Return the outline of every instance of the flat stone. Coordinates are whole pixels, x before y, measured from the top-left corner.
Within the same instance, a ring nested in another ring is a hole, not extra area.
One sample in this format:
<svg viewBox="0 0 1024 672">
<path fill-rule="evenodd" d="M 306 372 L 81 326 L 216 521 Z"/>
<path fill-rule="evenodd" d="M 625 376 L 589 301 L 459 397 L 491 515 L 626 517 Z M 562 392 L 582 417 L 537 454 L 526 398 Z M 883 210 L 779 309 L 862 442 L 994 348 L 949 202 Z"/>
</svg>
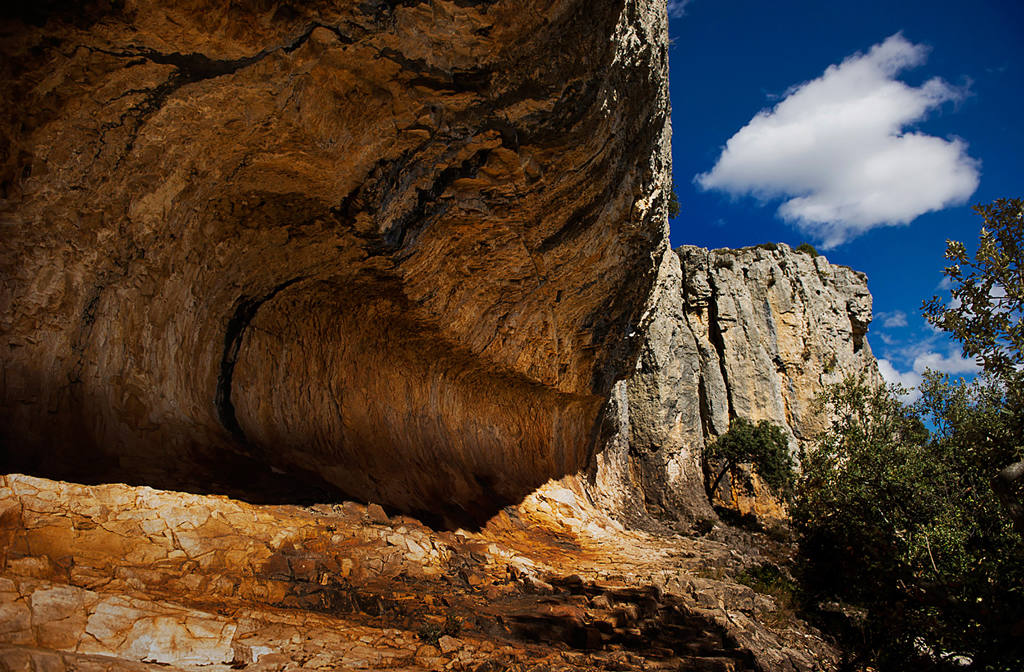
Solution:
<svg viewBox="0 0 1024 672">
<path fill-rule="evenodd" d="M 460 639 L 450 636 L 444 635 L 439 638 L 438 643 L 441 652 L 446 655 L 458 650 L 463 647 L 463 643 Z"/>
<path fill-rule="evenodd" d="M 367 506 L 366 514 L 370 521 L 376 524 L 386 525 L 389 524 L 389 518 L 380 505 L 372 503 Z"/>
</svg>

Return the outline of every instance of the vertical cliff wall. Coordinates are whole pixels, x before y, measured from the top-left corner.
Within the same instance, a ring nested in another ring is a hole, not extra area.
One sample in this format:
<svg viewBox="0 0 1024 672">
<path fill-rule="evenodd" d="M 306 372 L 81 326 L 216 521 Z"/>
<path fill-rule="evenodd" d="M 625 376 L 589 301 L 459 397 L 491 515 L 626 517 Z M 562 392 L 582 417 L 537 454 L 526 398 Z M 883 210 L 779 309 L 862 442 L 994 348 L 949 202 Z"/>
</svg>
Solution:
<svg viewBox="0 0 1024 672">
<path fill-rule="evenodd" d="M 865 337 L 872 315 L 866 276 L 847 267 L 830 264 L 825 257 L 796 252 L 783 243 L 735 250 L 684 246 L 664 255 L 652 299 L 650 322 L 633 376 L 615 385 L 605 423 L 606 451 L 597 457 L 593 476 L 608 505 L 626 514 L 692 518 L 710 515 L 702 471 L 702 454 L 707 443 L 728 430 L 731 419 L 767 420 L 782 426 L 790 436 L 793 451 L 814 441 L 826 427 L 827 419 L 815 406 L 814 399 L 826 385 L 840 381 L 846 374 L 862 372 L 873 382 L 880 382 L 877 365 Z"/>
<path fill-rule="evenodd" d="M 0 25 L 0 321 L 0 438 L 4 468 L 78 480 L 118 480 L 266 497 L 308 494 L 311 482 L 337 493 L 452 519 L 482 519 L 551 477 L 574 472 L 590 457 L 598 412 L 633 360 L 637 323 L 665 244 L 668 161 L 667 29 L 664 3 L 656 0 L 271 2 L 137 1 L 122 3 L 52 3 L 4 11 Z"/>
</svg>

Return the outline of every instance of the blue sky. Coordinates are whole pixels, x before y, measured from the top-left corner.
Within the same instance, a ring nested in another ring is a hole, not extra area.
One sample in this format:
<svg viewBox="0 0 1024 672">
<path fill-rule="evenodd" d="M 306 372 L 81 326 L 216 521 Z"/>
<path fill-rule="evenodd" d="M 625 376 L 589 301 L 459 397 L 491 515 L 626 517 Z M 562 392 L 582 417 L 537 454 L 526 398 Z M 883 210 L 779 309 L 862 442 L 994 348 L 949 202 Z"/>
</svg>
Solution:
<svg viewBox="0 0 1024 672">
<path fill-rule="evenodd" d="M 958 346 L 926 325 L 920 313 L 921 300 L 940 293 L 946 238 L 961 240 L 974 252 L 981 221 L 969 206 L 1024 194 L 1024 1 L 904 2 L 807 0 L 669 0 L 674 177 L 682 211 L 671 223 L 673 246 L 739 247 L 770 241 L 814 244 L 829 260 L 867 272 L 876 310 L 868 338 L 887 378 L 914 385 L 925 366 L 955 374 L 969 373 L 974 364 L 960 359 Z"/>
</svg>

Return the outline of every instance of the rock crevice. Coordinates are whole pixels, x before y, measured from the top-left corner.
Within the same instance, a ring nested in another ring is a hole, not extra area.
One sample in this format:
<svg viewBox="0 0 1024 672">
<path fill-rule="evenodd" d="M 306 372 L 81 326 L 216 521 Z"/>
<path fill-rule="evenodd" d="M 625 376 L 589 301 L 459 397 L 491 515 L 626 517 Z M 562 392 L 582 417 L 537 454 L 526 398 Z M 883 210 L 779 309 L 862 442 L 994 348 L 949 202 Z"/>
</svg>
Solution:
<svg viewBox="0 0 1024 672">
<path fill-rule="evenodd" d="M 711 517 L 702 470 L 705 446 L 729 429 L 731 419 L 766 420 L 781 426 L 789 436 L 793 453 L 812 444 L 828 425 L 814 400 L 824 387 L 852 374 L 862 374 L 874 385 L 882 381 L 865 336 L 871 317 L 871 297 L 863 274 L 778 244 L 732 250 L 708 250 L 686 245 L 666 254 L 659 269 L 651 326 L 646 330 L 640 358 L 632 377 L 616 384 L 605 427 L 605 450 L 592 465 L 592 482 L 600 484 L 598 498 L 636 524 L 644 524 L 650 514 L 670 520 Z M 769 498 L 738 498 L 734 491 L 731 502 L 746 512 L 779 513 Z"/>
</svg>

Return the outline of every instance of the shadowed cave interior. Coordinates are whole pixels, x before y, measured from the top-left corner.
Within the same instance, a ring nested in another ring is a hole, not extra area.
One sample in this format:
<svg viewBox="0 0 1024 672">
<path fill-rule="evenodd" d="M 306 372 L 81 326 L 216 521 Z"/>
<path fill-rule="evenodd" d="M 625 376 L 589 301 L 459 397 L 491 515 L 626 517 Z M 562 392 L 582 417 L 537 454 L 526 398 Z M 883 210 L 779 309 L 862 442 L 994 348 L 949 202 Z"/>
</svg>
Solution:
<svg viewBox="0 0 1024 672">
<path fill-rule="evenodd" d="M 13 218 L 1 250 L 4 366 L 0 380 L 0 469 L 77 482 L 116 482 L 231 496 L 254 502 L 371 501 L 443 526 L 476 526 L 547 481 L 583 469 L 597 443 L 600 409 L 637 354 L 637 327 L 664 245 L 668 143 L 665 27 L 637 3 L 455 3 L 441 11 L 423 2 L 175 4 L 70 3 L 55 1 L 0 17 L 15 28 L 1 47 L 12 68 L 0 113 L 5 118 L 0 186 Z M 608 37 L 618 31 L 636 34 L 639 51 Z"/>
<path fill-rule="evenodd" d="M 409 317 L 414 311 L 393 279 L 294 280 L 260 296 L 240 298 L 228 323 L 213 402 L 228 439 L 212 446 L 197 445 L 178 455 L 159 446 L 143 446 L 143 451 L 115 454 L 89 440 L 90 432 L 70 432 L 67 445 L 34 451 L 5 450 L 2 470 L 90 484 L 117 482 L 204 494 L 222 494 L 259 504 L 306 504 L 348 500 L 380 503 L 390 512 L 408 513 L 438 528 L 478 528 L 503 507 L 517 502 L 547 480 L 579 471 L 585 465 L 596 424 L 599 397 L 562 393 L 512 372 L 499 372 L 464 349 L 446 343 L 432 328 Z M 95 402 L 79 397 L 81 385 L 73 385 L 69 394 L 72 413 L 84 427 Z"/>
</svg>

